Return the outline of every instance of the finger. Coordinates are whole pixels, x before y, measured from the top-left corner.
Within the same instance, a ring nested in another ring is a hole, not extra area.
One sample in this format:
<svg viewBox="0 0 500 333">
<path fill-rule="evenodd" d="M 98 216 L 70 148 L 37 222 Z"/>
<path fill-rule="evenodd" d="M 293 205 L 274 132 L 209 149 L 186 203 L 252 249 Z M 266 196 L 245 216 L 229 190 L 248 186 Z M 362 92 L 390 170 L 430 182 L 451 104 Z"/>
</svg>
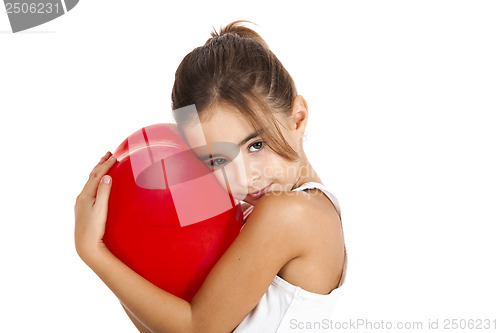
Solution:
<svg viewBox="0 0 500 333">
<path fill-rule="evenodd" d="M 112 155 L 111 152 L 108 151 L 101 159 L 99 163 L 95 166 L 97 166 L 103 163 L 104 162 Z"/>
<path fill-rule="evenodd" d="M 102 212 L 104 216 L 107 216 L 107 212 L 109 195 L 111 190 L 111 177 L 108 175 L 106 175 L 101 178 L 98 186 L 96 199 L 94 205 L 95 208 Z"/>
<path fill-rule="evenodd" d="M 109 171 L 116 161 L 116 159 L 113 155 L 109 159 L 95 169 L 93 173 L 89 179 L 82 192 L 83 195 L 92 198 L 96 198 L 97 189 L 101 178 Z"/>
<path fill-rule="evenodd" d="M 89 180 L 90 180 L 97 177 L 98 178 L 102 177 L 103 174 L 100 174 L 102 168 L 107 166 L 106 162 L 107 163 L 109 163 L 112 157 L 115 161 L 116 159 L 116 157 L 112 155 L 108 156 L 105 161 L 101 163 L 100 161 L 99 164 L 95 166 L 91 173 L 89 175 Z"/>
<path fill-rule="evenodd" d="M 94 177 L 97 175 L 95 171 L 96 171 L 97 167 L 101 165 L 105 162 L 112 156 L 111 152 L 108 151 L 100 160 L 98 164 L 94 167 L 92 171 L 89 175 L 89 178 L 84 186 L 84 187 L 78 196 L 76 202 L 78 203 L 79 200 L 84 199 L 87 197 L 85 191 L 85 189 Z"/>
<path fill-rule="evenodd" d="M 99 166 L 106 162 L 112 155 L 109 151 L 101 158 L 101 159 L 97 165 L 93 168 L 85 185 L 84 184 L 84 189 L 86 188 L 91 181 L 91 180 L 97 176 L 98 176 L 96 172 Z M 85 196 L 84 190 L 81 190 L 83 191 L 79 194 Z"/>
<path fill-rule="evenodd" d="M 108 160 L 111 155 L 112 155 L 111 152 L 108 151 L 100 160 L 93 169 L 91 173 L 89 174 L 89 178 L 90 177 L 96 168 L 102 164 L 107 160 Z"/>
</svg>

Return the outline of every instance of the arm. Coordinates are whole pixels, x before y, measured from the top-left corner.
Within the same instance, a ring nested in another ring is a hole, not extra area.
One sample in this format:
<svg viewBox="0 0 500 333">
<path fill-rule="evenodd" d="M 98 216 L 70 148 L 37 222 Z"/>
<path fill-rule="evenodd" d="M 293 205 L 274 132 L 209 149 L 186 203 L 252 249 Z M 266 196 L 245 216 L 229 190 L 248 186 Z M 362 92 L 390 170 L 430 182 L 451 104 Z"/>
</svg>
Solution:
<svg viewBox="0 0 500 333">
<path fill-rule="evenodd" d="M 124 264 L 106 249 L 102 248 L 91 255 L 82 257 L 131 312 L 153 332 L 231 332 L 256 305 L 280 269 L 290 260 L 300 255 L 302 250 L 300 246 L 303 235 L 297 228 L 290 227 L 290 221 L 296 220 L 297 213 L 288 204 L 280 209 L 277 205 L 285 205 L 283 198 L 269 197 L 257 207 L 249 218 L 246 226 L 231 246 L 214 267 L 198 292 L 190 303 L 168 293 L 147 281 Z M 272 205 L 272 211 L 279 211 L 278 215 L 270 214 Z"/>
<path fill-rule="evenodd" d="M 151 333 L 151 331 L 147 328 L 140 322 L 135 317 L 134 315 L 129 312 L 125 306 L 121 303 L 122 306 L 129 317 L 134 324 L 136 326 L 140 333 Z"/>
<path fill-rule="evenodd" d="M 274 277 L 287 262 L 293 259 L 307 255 L 306 246 L 313 237 L 304 226 L 303 219 L 310 214 L 303 204 L 299 193 L 292 195 L 275 195 L 262 197 L 258 205 L 248 219 L 244 228 L 233 243 L 213 268 L 200 289 L 190 303 L 159 288 L 142 277 L 114 256 L 107 248 L 102 240 L 105 229 L 108 200 L 112 182 L 103 182 L 104 176 L 114 163 L 113 156 L 104 162 L 104 156 L 90 175 L 87 183 L 75 202 L 75 246 L 78 254 L 112 291 L 132 315 L 147 328 L 153 332 L 231 332 L 255 306 L 267 289 Z"/>
<path fill-rule="evenodd" d="M 202 286 L 191 302 L 192 310 L 192 327 L 194 332 L 231 332 L 258 303 L 268 288 L 274 278 L 286 263 L 306 253 L 303 230 L 305 226 L 300 219 L 303 215 L 303 206 L 297 196 L 284 196 L 264 196 L 247 220 L 246 225 L 233 243 L 213 268 Z"/>
</svg>

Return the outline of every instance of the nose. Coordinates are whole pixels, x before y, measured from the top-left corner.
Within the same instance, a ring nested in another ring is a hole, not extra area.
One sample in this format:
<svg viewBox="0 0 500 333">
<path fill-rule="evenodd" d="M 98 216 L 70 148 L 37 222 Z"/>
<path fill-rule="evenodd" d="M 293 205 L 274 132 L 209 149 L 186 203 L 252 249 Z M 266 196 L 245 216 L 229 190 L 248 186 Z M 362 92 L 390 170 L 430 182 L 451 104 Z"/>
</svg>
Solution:
<svg viewBox="0 0 500 333">
<path fill-rule="evenodd" d="M 247 191 L 252 191 L 255 187 L 259 185 L 259 182 L 262 177 L 262 162 L 258 159 L 246 156 L 248 157 L 244 157 L 245 163 L 245 167 L 246 183 Z"/>
<path fill-rule="evenodd" d="M 260 173 L 259 162 L 240 153 L 236 158 L 224 167 L 224 175 L 223 176 L 230 187 L 233 194 L 242 199 L 257 185 L 261 176 Z"/>
</svg>

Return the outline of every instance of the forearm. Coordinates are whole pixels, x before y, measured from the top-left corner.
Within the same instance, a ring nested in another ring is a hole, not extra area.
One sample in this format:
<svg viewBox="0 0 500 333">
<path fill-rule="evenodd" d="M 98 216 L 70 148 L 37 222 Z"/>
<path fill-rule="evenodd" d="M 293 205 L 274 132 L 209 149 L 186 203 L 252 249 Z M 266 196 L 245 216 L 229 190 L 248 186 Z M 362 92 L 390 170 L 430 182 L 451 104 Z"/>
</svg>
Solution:
<svg viewBox="0 0 500 333">
<path fill-rule="evenodd" d="M 138 274 L 122 262 L 107 249 L 103 247 L 91 255 L 87 256 L 84 260 L 118 298 L 121 302 L 140 322 L 144 323 L 147 328 L 153 332 L 190 332 L 192 315 L 190 303 L 165 291 L 151 283 Z"/>
<path fill-rule="evenodd" d="M 141 333 L 153 333 L 139 321 L 122 303 L 120 303 L 124 309 L 130 319 L 137 328 Z"/>
</svg>

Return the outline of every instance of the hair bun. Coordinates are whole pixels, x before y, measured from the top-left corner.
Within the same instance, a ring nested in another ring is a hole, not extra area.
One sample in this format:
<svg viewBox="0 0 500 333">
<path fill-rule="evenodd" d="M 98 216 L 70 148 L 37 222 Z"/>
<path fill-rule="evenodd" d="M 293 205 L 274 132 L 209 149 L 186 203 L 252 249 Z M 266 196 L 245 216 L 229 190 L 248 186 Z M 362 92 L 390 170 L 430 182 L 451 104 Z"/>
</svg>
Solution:
<svg viewBox="0 0 500 333">
<path fill-rule="evenodd" d="M 228 34 L 235 34 L 242 38 L 255 40 L 261 44 L 267 49 L 269 49 L 268 45 L 264 40 L 258 33 L 251 29 L 242 25 L 245 22 L 250 23 L 256 25 L 258 25 L 254 23 L 246 20 L 239 20 L 230 23 L 224 27 L 220 28 L 219 33 L 215 29 L 211 33 L 212 38 L 208 39 L 206 43 L 208 43 L 213 39 Z"/>
</svg>

